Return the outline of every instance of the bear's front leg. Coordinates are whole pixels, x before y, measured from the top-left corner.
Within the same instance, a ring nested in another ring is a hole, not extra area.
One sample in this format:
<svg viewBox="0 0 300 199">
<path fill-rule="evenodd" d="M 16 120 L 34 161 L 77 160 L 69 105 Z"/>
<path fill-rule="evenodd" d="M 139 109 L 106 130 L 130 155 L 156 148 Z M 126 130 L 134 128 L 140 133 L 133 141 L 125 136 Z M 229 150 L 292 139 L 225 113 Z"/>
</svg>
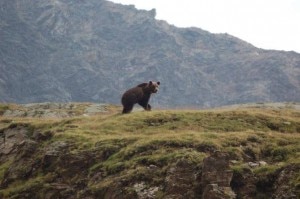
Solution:
<svg viewBox="0 0 300 199">
<path fill-rule="evenodd" d="M 147 102 L 142 102 L 144 101 L 137 103 L 145 109 L 143 110 L 150 111 L 151 109 L 150 103 L 149 105 Z"/>
<path fill-rule="evenodd" d="M 147 106 L 147 109 L 144 110 L 151 111 L 151 105 L 149 103 Z"/>
</svg>

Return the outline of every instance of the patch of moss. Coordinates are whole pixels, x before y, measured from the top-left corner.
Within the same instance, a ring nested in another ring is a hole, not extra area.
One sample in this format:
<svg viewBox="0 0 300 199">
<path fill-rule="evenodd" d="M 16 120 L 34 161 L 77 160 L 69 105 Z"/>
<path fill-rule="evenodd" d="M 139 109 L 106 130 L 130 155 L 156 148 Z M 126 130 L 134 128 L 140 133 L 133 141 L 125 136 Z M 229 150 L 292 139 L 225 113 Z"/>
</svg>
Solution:
<svg viewBox="0 0 300 199">
<path fill-rule="evenodd" d="M 35 178 L 34 178 L 24 181 L 18 181 L 11 185 L 7 188 L 3 190 L 0 191 L 0 195 L 2 194 L 4 198 L 37 198 L 44 192 L 41 192 L 44 186 L 44 182 L 42 177 L 40 176 Z"/>
<path fill-rule="evenodd" d="M 281 165 L 264 165 L 266 166 L 261 166 L 254 169 L 253 172 L 257 175 L 266 175 L 271 174 L 273 173 L 281 167 L 283 166 Z"/>
<path fill-rule="evenodd" d="M 0 181 L 2 181 L 4 177 L 5 173 L 9 168 L 13 161 L 11 159 L 9 160 L 4 163 L 0 165 Z"/>
</svg>

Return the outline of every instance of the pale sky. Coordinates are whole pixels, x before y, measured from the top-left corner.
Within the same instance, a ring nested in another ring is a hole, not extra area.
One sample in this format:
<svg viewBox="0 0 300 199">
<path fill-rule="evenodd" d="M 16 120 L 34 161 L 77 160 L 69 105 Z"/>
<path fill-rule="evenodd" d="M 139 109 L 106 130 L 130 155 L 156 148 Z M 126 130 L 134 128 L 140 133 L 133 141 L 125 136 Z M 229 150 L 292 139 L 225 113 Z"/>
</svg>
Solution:
<svg viewBox="0 0 300 199">
<path fill-rule="evenodd" d="M 300 52 L 300 0 L 109 0 L 116 3 L 129 4 L 134 5 L 138 9 L 150 10 L 156 8 L 156 19 L 163 20 L 178 27 L 198 27 L 213 33 L 227 33 L 250 43 L 257 47 L 265 49 L 270 49 Z"/>
</svg>

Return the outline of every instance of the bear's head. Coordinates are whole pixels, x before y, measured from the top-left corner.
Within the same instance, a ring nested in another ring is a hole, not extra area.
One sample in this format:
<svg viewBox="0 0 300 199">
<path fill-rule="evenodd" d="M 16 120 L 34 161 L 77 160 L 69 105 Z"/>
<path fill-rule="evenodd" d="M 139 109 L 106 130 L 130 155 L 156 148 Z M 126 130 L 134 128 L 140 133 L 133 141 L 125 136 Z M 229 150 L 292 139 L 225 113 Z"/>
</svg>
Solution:
<svg viewBox="0 0 300 199">
<path fill-rule="evenodd" d="M 157 93 L 157 92 L 159 89 L 160 82 L 158 81 L 159 82 L 149 81 L 148 86 L 149 91 L 152 93 Z"/>
</svg>

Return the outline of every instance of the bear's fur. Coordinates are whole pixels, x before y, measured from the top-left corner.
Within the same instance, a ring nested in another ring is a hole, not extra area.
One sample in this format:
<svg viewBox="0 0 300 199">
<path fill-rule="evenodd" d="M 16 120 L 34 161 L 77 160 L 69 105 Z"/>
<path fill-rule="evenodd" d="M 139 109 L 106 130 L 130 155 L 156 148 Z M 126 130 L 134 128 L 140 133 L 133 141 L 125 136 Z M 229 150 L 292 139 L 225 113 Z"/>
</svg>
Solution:
<svg viewBox="0 0 300 199">
<path fill-rule="evenodd" d="M 132 111 L 134 104 L 138 103 L 141 106 L 146 110 L 149 111 L 151 110 L 151 105 L 149 104 L 149 100 L 152 93 L 156 93 L 158 90 L 160 84 L 159 80 L 158 82 L 149 81 L 149 83 L 144 83 L 140 84 L 137 86 L 128 90 L 123 94 L 121 102 L 122 102 L 123 108 L 123 112 L 121 113 L 129 113 Z"/>
</svg>

